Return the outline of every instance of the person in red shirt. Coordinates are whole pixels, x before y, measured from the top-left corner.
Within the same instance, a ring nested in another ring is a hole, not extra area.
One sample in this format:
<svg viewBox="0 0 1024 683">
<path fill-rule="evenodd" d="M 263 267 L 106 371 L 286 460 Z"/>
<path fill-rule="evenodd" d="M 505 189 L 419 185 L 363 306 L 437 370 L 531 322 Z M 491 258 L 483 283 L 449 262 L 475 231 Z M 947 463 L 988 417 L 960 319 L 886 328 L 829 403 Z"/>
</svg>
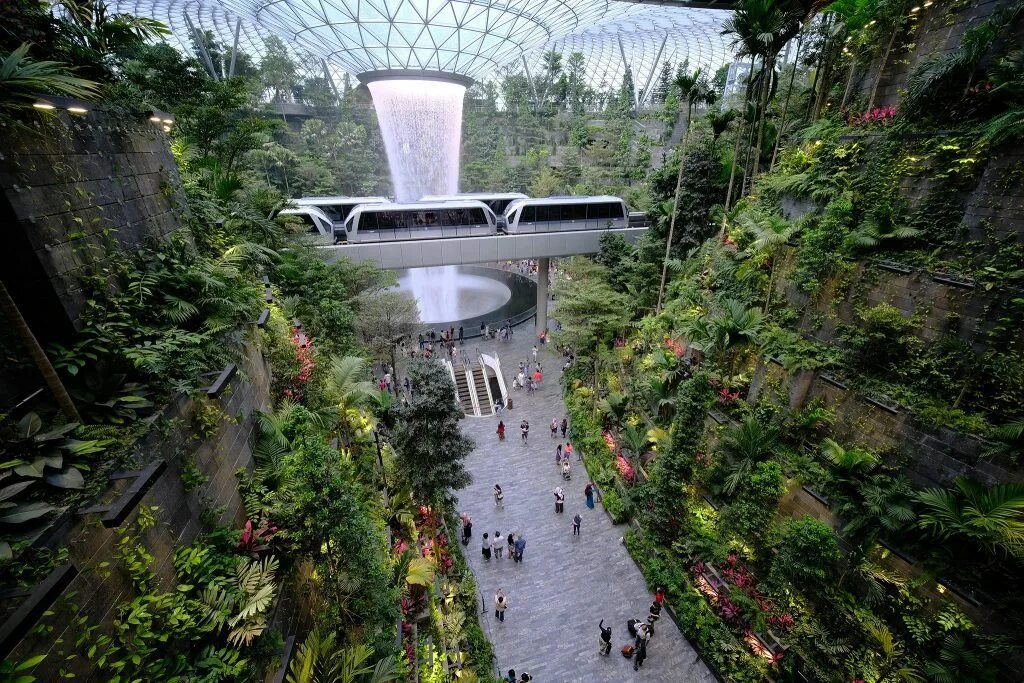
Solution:
<svg viewBox="0 0 1024 683">
<path fill-rule="evenodd" d="M 659 586 L 656 590 L 655 597 L 655 602 L 660 605 L 664 602 L 665 596 L 665 589 Z"/>
</svg>

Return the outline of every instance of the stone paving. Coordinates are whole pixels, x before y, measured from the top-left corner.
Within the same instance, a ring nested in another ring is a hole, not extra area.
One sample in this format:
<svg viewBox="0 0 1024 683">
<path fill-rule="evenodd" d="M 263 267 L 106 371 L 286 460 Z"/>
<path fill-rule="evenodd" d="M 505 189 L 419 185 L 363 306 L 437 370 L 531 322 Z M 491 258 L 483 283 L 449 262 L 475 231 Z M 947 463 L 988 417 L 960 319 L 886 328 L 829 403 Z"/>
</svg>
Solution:
<svg viewBox="0 0 1024 683">
<path fill-rule="evenodd" d="M 494 647 L 496 667 L 503 675 L 509 668 L 530 673 L 537 683 L 639 681 L 689 682 L 712 683 L 713 676 L 667 616 L 662 616 L 648 650 L 648 658 L 639 672 L 617 650 L 631 641 L 626 630 L 627 618 L 645 618 L 653 597 L 621 541 L 626 525 L 614 526 L 598 503 L 592 511 L 586 507 L 583 491 L 587 481 L 582 462 L 574 462 L 572 481 L 564 482 L 555 464 L 555 447 L 562 440 L 550 438 L 550 419 L 564 415 L 559 382 L 561 359 L 551 346 L 540 350 L 545 379 L 539 392 L 511 391 L 515 409 L 504 411 L 506 441 L 499 443 L 495 432 L 498 416 L 467 417 L 461 426 L 477 443 L 466 464 L 475 481 L 459 493 L 459 510 L 468 512 L 473 520 L 473 535 L 466 553 L 488 611 L 480 619 Z M 466 340 L 465 351 L 498 354 L 509 389 L 519 361 L 529 358 L 535 338 L 532 324 L 518 327 L 510 343 Z M 482 534 L 496 531 L 521 533 L 528 539 L 522 564 L 507 558 L 484 560 L 480 549 Z M 598 655 L 599 622 L 613 627 L 613 651 L 606 657 Z M 503 624 L 494 619 L 493 596 L 497 588 L 504 588 L 510 604 Z M 566 492 L 565 513 L 555 514 L 552 490 L 560 484 Z M 499 482 L 505 494 L 503 509 L 494 506 L 492 487 Z M 524 416 L 530 423 L 529 445 L 521 444 L 519 425 Z M 571 536 L 571 519 L 578 511 L 583 518 L 580 537 Z"/>
</svg>

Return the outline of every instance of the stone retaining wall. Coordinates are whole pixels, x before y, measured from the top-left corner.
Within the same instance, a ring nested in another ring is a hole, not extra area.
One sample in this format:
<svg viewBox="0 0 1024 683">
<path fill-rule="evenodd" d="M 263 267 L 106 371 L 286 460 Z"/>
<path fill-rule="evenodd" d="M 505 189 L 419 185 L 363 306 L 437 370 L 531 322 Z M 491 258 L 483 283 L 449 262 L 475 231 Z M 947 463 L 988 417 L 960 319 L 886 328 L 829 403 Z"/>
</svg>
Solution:
<svg viewBox="0 0 1024 683">
<path fill-rule="evenodd" d="M 78 327 L 85 300 L 82 277 L 101 273 L 108 259 L 122 251 L 135 249 L 148 239 L 162 239 L 180 227 L 187 214 L 179 173 L 162 125 L 149 121 L 148 114 L 124 114 L 92 109 L 84 116 L 65 112 L 43 115 L 22 130 L 8 124 L 0 127 L 5 148 L 0 156 L 0 215 L 8 225 L 8 241 L 0 257 L 6 283 L 35 332 L 42 337 L 58 336 Z"/>
</svg>

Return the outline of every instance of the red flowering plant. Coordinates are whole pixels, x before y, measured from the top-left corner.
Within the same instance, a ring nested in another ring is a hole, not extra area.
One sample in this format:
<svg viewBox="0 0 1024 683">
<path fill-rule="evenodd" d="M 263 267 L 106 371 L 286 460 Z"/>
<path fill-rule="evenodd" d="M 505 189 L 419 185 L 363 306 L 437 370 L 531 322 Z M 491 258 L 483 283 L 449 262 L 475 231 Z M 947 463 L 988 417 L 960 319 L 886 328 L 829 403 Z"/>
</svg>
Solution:
<svg viewBox="0 0 1024 683">
<path fill-rule="evenodd" d="M 619 473 L 627 482 L 632 483 L 635 481 L 636 474 L 633 465 L 620 453 L 616 455 L 616 463 Z"/>
<path fill-rule="evenodd" d="M 849 115 L 847 121 L 849 125 L 853 126 L 878 123 L 884 124 L 894 119 L 897 113 L 895 107 L 891 105 L 887 105 L 873 108 L 859 115 L 855 114 Z"/>
<path fill-rule="evenodd" d="M 728 387 L 723 387 L 718 393 L 718 403 L 724 405 L 730 405 L 740 399 L 740 391 L 730 392 Z"/>
<path fill-rule="evenodd" d="M 682 343 L 669 337 L 665 337 L 664 342 L 667 349 L 678 359 L 682 358 L 686 353 L 686 346 Z"/>
<path fill-rule="evenodd" d="M 262 554 L 270 551 L 273 539 L 278 531 L 277 527 L 267 520 L 261 518 L 255 525 L 251 519 L 246 521 L 239 542 L 235 548 L 239 551 L 249 554 L 254 559 L 258 559 Z"/>
</svg>

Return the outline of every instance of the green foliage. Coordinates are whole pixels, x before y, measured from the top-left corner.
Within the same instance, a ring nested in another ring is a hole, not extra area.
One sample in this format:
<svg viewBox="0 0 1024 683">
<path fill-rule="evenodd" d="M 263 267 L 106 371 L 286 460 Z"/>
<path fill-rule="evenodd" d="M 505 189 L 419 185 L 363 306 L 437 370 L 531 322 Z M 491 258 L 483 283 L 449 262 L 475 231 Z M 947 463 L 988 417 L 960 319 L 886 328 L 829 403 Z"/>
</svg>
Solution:
<svg viewBox="0 0 1024 683">
<path fill-rule="evenodd" d="M 939 539 L 953 539 L 978 546 L 993 554 L 1004 554 L 1016 557 L 1024 556 L 1024 485 L 1010 483 L 998 484 L 987 489 L 976 482 L 961 478 L 956 480 L 956 489 L 928 489 L 920 492 L 917 497 L 924 509 L 919 520 L 919 526 Z"/>
<path fill-rule="evenodd" d="M 913 318 L 904 315 L 900 310 L 885 302 L 881 302 L 871 308 L 863 307 L 857 310 L 860 325 L 850 329 L 845 338 L 853 352 L 855 360 L 861 369 L 879 371 L 898 366 L 919 348 L 921 343 L 912 332 L 917 326 Z"/>
<path fill-rule="evenodd" d="M 572 346 L 581 354 L 609 345 L 613 338 L 625 325 L 628 319 L 628 301 L 626 297 L 615 291 L 609 283 L 607 271 L 602 267 L 582 258 L 569 259 L 566 268 L 566 276 L 559 279 L 555 286 L 556 306 L 552 314 L 561 322 L 562 329 L 554 334 L 557 343 Z"/>
<path fill-rule="evenodd" d="M 73 69 L 57 62 L 47 61 L 36 61 L 27 56 L 31 45 L 24 43 L 13 51 L 0 59 L 0 89 L 4 93 L 0 101 L 0 112 L 7 114 L 16 109 L 29 109 L 38 98 L 38 93 L 49 93 L 87 100 L 94 100 L 98 95 L 98 87 L 95 82 L 73 76 Z"/>
<path fill-rule="evenodd" d="M 811 220 L 804 229 L 795 268 L 791 276 L 794 283 L 801 289 L 811 295 L 818 292 L 826 279 L 843 271 L 846 267 L 842 247 L 848 240 L 852 218 L 853 206 L 849 197 L 843 196 L 832 200 L 826 205 L 822 216 Z"/>
<path fill-rule="evenodd" d="M 456 401 L 454 385 L 443 367 L 438 363 L 416 359 L 409 363 L 407 373 L 415 389 L 410 403 L 399 410 L 399 425 L 391 438 L 400 471 L 418 500 L 430 504 L 452 500 L 454 490 L 463 488 L 470 483 L 471 478 L 464 465 L 464 460 L 474 447 L 472 440 L 462 434 L 458 424 L 465 416 Z"/>
<path fill-rule="evenodd" d="M 721 513 L 719 519 L 720 528 L 732 531 L 740 537 L 762 540 L 767 536 L 780 499 L 786 490 L 785 479 L 780 465 L 772 461 L 756 463 L 748 477 L 740 484 L 735 493 L 735 497 Z"/>
<path fill-rule="evenodd" d="M 779 590 L 788 590 L 782 587 L 790 586 L 797 591 L 809 592 L 821 589 L 833 571 L 839 558 L 838 544 L 834 532 L 826 525 L 808 516 L 800 518 L 791 518 L 782 523 L 773 542 L 775 553 L 767 580 Z"/>
</svg>

